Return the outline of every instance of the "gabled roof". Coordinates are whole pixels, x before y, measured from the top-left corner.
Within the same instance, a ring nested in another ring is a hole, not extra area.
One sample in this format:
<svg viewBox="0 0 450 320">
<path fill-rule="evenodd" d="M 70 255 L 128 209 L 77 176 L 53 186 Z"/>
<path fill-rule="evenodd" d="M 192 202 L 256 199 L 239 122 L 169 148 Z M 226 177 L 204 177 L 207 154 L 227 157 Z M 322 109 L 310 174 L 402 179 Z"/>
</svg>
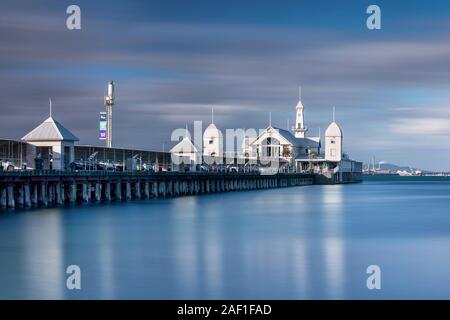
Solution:
<svg viewBox="0 0 450 320">
<path fill-rule="evenodd" d="M 312 139 L 306 138 L 296 138 L 290 131 L 283 129 L 269 126 L 269 127 L 265 129 L 263 133 L 258 136 L 258 138 L 254 140 L 251 144 L 253 144 L 259 140 L 265 133 L 271 129 L 278 131 L 278 132 L 282 138 L 283 138 L 289 143 L 294 146 L 299 147 L 299 146 L 303 147 L 318 148 L 320 143 Z"/>
<path fill-rule="evenodd" d="M 61 124 L 52 117 L 49 117 L 42 123 L 22 138 L 22 140 L 27 141 L 79 141 L 79 139 Z"/>
<path fill-rule="evenodd" d="M 181 153 L 185 154 L 194 153 L 198 152 L 198 150 L 188 137 L 187 136 L 184 138 L 169 151 L 172 153 Z"/>
<path fill-rule="evenodd" d="M 283 129 L 275 127 L 272 128 L 278 131 L 282 137 L 286 139 L 290 143 L 295 146 L 310 147 L 317 147 L 319 146 L 318 142 L 315 141 L 308 138 L 296 138 L 290 131 Z"/>
</svg>

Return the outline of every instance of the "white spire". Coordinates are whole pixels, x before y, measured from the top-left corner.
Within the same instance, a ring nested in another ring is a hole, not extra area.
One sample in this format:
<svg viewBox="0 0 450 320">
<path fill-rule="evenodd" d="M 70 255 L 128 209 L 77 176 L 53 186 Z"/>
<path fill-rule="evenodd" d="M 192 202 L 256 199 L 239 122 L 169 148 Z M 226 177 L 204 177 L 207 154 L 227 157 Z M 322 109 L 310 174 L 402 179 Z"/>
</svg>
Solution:
<svg viewBox="0 0 450 320">
<path fill-rule="evenodd" d="M 211 114 L 211 123 L 214 124 L 214 107 L 212 107 Z"/>
<path fill-rule="evenodd" d="M 52 101 L 50 97 L 49 98 L 49 116 L 52 117 Z"/>
<path fill-rule="evenodd" d="M 333 122 L 335 122 L 335 106 L 333 106 Z"/>
<path fill-rule="evenodd" d="M 296 117 L 295 126 L 293 129 L 294 134 L 296 138 L 304 138 L 307 131 L 308 130 L 304 123 L 304 107 L 301 101 L 301 86 L 299 86 L 299 99 L 298 103 L 296 107 Z"/>
<path fill-rule="evenodd" d="M 271 112 L 269 112 L 269 127 L 273 126 L 272 125 L 272 119 Z"/>
</svg>

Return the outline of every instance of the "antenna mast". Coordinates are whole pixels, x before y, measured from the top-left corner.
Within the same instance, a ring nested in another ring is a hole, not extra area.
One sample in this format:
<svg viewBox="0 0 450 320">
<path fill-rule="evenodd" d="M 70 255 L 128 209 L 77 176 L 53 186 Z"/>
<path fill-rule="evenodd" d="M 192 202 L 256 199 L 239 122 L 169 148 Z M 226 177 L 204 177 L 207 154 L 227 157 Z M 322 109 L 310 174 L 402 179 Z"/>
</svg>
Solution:
<svg viewBox="0 0 450 320">
<path fill-rule="evenodd" d="M 108 89 L 107 94 L 105 97 L 105 102 L 107 117 L 107 133 L 106 146 L 109 148 L 113 147 L 112 146 L 112 108 L 115 102 L 114 87 L 114 82 L 111 80 L 108 84 Z"/>
</svg>

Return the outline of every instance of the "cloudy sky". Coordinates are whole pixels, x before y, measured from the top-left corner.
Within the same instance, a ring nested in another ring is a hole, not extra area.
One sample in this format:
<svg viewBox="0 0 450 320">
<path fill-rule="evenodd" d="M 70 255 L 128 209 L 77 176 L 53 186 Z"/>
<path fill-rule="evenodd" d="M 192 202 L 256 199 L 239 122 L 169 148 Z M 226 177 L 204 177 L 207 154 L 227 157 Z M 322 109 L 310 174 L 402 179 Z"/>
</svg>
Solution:
<svg viewBox="0 0 450 320">
<path fill-rule="evenodd" d="M 108 79 L 117 83 L 117 103 L 114 109 L 115 145 L 161 150 L 162 144 L 169 145 L 171 131 L 195 120 L 209 121 L 211 106 L 215 109 L 215 121 L 219 128 L 262 128 L 267 126 L 270 111 L 273 124 L 285 128 L 288 117 L 293 124 L 300 85 L 310 134 L 316 136 L 320 127 L 324 130 L 332 118 L 332 107 L 336 106 L 336 118 L 344 130 L 345 150 L 357 159 L 367 161 L 374 155 L 379 160 L 437 170 L 450 169 L 450 4 L 445 1 L 343 1 L 210 0 L 112 1 L 40 1 L 1 0 L 0 8 L 0 137 L 19 139 L 48 116 L 48 97 L 53 97 L 53 115 L 80 138 L 83 144 L 98 144 L 98 113 L 103 110 L 103 97 Z M 375 3 L 381 7 L 382 29 L 374 32 L 366 28 L 366 7 Z M 80 5 L 82 30 L 66 29 L 66 8 L 71 4 Z"/>
</svg>

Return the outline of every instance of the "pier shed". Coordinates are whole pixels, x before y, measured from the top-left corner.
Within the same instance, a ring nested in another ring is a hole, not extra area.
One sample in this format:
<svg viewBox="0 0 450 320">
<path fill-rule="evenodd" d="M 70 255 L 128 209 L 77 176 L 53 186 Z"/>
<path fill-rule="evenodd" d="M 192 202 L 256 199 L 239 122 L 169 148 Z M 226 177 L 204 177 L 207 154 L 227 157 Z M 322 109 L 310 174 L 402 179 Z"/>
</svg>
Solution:
<svg viewBox="0 0 450 320">
<path fill-rule="evenodd" d="M 48 169 L 63 170 L 68 169 L 71 162 L 74 161 L 74 142 L 80 140 L 60 123 L 51 116 L 42 123 L 22 138 L 22 140 L 36 147 L 35 153 L 37 158 L 41 158 L 43 161 L 43 169 Z"/>
</svg>

